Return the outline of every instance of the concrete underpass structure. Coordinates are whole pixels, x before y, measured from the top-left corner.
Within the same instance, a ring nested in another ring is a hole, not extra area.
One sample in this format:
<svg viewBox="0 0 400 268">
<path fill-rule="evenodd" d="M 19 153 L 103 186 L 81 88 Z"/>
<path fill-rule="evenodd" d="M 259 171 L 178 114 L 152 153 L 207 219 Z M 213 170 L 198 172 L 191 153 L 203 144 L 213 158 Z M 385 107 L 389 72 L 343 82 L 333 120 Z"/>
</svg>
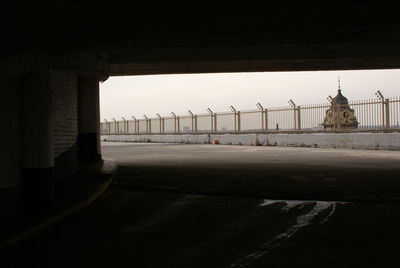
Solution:
<svg viewBox="0 0 400 268">
<path fill-rule="evenodd" d="M 16 21 L 10 25 L 8 16 L 3 17 L 9 28 L 4 32 L 5 48 L 0 56 L 0 89 L 2 93 L 0 108 L 3 122 L 0 134 L 0 167 L 2 171 L 0 188 L 25 187 L 28 199 L 47 203 L 51 199 L 53 182 L 71 175 L 80 163 L 101 160 L 99 121 L 99 83 L 106 80 L 109 76 L 184 73 L 282 71 L 400 68 L 400 4 L 392 1 L 349 1 L 343 5 L 335 3 L 326 4 L 317 2 L 301 3 L 288 1 L 276 2 L 267 6 L 214 3 L 210 6 L 199 4 L 194 7 L 175 2 L 168 2 L 155 7 L 144 4 L 116 3 L 106 1 L 93 4 L 87 2 L 77 3 L 49 3 L 44 6 L 33 4 L 3 10 Z"/>
</svg>

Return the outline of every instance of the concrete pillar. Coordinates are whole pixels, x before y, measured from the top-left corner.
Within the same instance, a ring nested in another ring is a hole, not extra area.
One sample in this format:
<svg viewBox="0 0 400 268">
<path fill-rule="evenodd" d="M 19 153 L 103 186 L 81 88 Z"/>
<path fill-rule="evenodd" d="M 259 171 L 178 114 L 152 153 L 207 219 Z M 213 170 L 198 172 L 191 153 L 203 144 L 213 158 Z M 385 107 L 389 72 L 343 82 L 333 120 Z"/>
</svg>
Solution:
<svg viewBox="0 0 400 268">
<path fill-rule="evenodd" d="M 21 86 L 21 101 L 20 105 L 21 117 L 21 154 L 22 182 L 23 196 L 25 203 L 32 207 L 39 206 L 43 208 L 50 206 L 54 196 L 53 170 L 54 166 L 53 145 L 53 109 L 52 90 L 50 82 L 50 72 L 42 72 L 25 78 Z"/>
<path fill-rule="evenodd" d="M 78 139 L 78 153 L 80 161 L 101 161 L 100 132 L 100 114 L 99 91 L 99 81 L 95 78 L 83 78 L 78 80 L 78 132 L 79 130 Z"/>
</svg>

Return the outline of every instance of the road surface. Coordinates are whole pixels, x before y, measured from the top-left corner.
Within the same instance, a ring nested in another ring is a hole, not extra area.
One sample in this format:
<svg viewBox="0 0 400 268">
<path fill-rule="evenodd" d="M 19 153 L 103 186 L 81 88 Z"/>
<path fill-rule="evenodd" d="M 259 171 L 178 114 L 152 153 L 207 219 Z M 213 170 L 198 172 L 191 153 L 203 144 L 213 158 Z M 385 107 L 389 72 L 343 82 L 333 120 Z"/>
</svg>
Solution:
<svg viewBox="0 0 400 268">
<path fill-rule="evenodd" d="M 398 244 L 400 240 L 400 175 L 400 151 L 373 151 L 307 148 L 291 148 L 175 144 L 103 143 L 103 157 L 115 159 L 119 165 L 117 177 L 114 184 L 104 197 L 89 208 L 14 250 L 7 256 L 11 267 L 33 267 L 38 265 L 52 267 L 170 267 L 176 268 L 207 267 L 364 267 L 400 267 Z"/>
</svg>

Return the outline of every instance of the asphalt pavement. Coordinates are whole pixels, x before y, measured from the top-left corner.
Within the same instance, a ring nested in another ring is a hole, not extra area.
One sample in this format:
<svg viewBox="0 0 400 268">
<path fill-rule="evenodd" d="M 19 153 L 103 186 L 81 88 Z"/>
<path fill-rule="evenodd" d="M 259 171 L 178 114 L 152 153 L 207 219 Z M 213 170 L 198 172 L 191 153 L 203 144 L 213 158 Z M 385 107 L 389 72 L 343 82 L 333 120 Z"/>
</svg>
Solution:
<svg viewBox="0 0 400 268">
<path fill-rule="evenodd" d="M 115 159 L 119 166 L 114 184 L 104 196 L 92 206 L 7 253 L 3 260 L 10 267 L 140 267 L 172 267 L 177 268 L 206 267 L 399 267 L 398 244 L 400 237 L 400 200 L 398 195 L 400 188 L 400 151 L 371 151 L 311 148 L 292 148 L 210 145 L 135 143 L 103 143 L 103 157 Z"/>
</svg>

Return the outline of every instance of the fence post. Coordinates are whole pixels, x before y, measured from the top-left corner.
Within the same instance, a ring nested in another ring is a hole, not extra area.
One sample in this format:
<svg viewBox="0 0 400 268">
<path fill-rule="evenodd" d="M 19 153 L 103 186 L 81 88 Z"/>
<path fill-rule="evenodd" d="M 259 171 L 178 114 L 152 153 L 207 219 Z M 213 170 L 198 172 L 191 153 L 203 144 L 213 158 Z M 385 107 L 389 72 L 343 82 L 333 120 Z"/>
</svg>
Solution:
<svg viewBox="0 0 400 268">
<path fill-rule="evenodd" d="M 126 128 L 126 121 L 124 117 L 121 117 L 121 118 L 123 121 L 123 133 L 127 134 L 125 133 L 127 133 Z"/>
<path fill-rule="evenodd" d="M 107 133 L 105 134 L 110 134 L 110 127 L 108 121 L 105 119 L 104 118 L 106 129 L 107 127 Z"/>
<path fill-rule="evenodd" d="M 292 130 L 296 131 L 297 126 L 296 121 L 297 121 L 296 112 L 297 108 L 296 110 L 296 105 L 292 99 L 291 98 L 288 102 L 293 109 L 293 127 L 294 129 Z"/>
<path fill-rule="evenodd" d="M 297 123 L 298 131 L 302 130 L 301 129 L 301 107 L 299 106 L 297 106 Z"/>
<path fill-rule="evenodd" d="M 149 118 L 148 120 L 149 124 L 148 122 L 149 126 L 149 133 L 151 134 L 152 133 L 151 124 L 151 118 Z"/>
<path fill-rule="evenodd" d="M 264 110 L 260 110 L 261 116 L 261 129 L 264 130 L 265 130 L 265 125 L 264 114 Z"/>
<path fill-rule="evenodd" d="M 237 111 L 237 115 L 238 125 L 238 132 L 242 131 L 241 130 L 241 115 L 240 111 Z"/>
<path fill-rule="evenodd" d="M 198 121 L 197 115 L 194 116 L 195 124 L 195 132 L 198 132 L 198 123 L 197 125 Z"/>
<path fill-rule="evenodd" d="M 194 117 L 193 113 L 189 110 L 188 109 L 188 113 L 191 117 L 191 128 L 192 132 L 194 132 L 195 126 Z"/>
<path fill-rule="evenodd" d="M 381 111 L 382 115 L 382 129 L 386 128 L 385 127 L 385 103 L 383 99 L 382 100 L 382 113 Z"/>
<path fill-rule="evenodd" d="M 217 132 L 217 113 L 214 113 L 214 132 Z"/>
<path fill-rule="evenodd" d="M 259 103 L 256 104 L 256 105 L 259 110 L 260 110 L 261 114 L 261 129 L 263 130 L 265 129 L 264 122 L 264 110 L 263 106 Z"/>
<path fill-rule="evenodd" d="M 180 130 L 180 116 L 177 116 L 176 121 L 177 119 L 177 131 L 179 134 Z"/>
<path fill-rule="evenodd" d="M 387 105 L 388 107 L 386 107 L 386 102 L 388 99 L 385 99 L 385 98 L 380 90 L 377 90 L 375 93 L 375 94 L 379 99 L 382 103 L 382 129 L 388 128 L 389 126 L 388 120 L 389 118 L 389 113 L 386 113 L 389 111 L 389 105 Z"/>
<path fill-rule="evenodd" d="M 176 117 L 177 117 L 175 113 L 173 112 L 171 112 L 172 117 L 173 115 L 174 121 L 174 133 L 178 132 L 177 131 L 177 122 Z"/>
<path fill-rule="evenodd" d="M 156 114 L 156 115 L 159 121 L 159 133 L 162 133 L 162 119 L 159 113 Z"/>
<path fill-rule="evenodd" d="M 390 127 L 390 112 L 389 107 L 390 101 L 387 97 L 385 100 L 385 125 L 386 129 L 389 129 Z"/>
<path fill-rule="evenodd" d="M 231 105 L 229 108 L 231 108 L 229 109 L 233 112 L 234 118 L 234 130 L 236 133 L 237 129 L 237 112 L 235 108 Z"/>
<path fill-rule="evenodd" d="M 236 133 L 237 129 L 237 115 L 235 111 L 234 113 L 234 130 Z"/>
<path fill-rule="evenodd" d="M 131 116 L 134 121 L 133 124 L 134 122 L 134 132 L 136 135 L 137 131 L 136 120 L 135 116 Z"/>
<path fill-rule="evenodd" d="M 114 133 L 117 134 L 118 134 L 117 127 L 117 122 L 115 118 L 112 118 L 114 122 Z"/>
<path fill-rule="evenodd" d="M 146 124 L 145 123 L 146 127 L 146 133 L 149 133 L 149 121 L 147 116 L 145 114 L 144 116 L 145 120 Z"/>
<path fill-rule="evenodd" d="M 268 109 L 265 109 L 264 112 L 265 127 L 265 130 L 268 131 Z"/>
<path fill-rule="evenodd" d="M 212 110 L 209 108 L 207 108 L 208 113 L 209 111 L 210 116 L 211 130 L 212 133 L 214 130 L 214 121 L 213 114 L 214 114 Z"/>
</svg>

